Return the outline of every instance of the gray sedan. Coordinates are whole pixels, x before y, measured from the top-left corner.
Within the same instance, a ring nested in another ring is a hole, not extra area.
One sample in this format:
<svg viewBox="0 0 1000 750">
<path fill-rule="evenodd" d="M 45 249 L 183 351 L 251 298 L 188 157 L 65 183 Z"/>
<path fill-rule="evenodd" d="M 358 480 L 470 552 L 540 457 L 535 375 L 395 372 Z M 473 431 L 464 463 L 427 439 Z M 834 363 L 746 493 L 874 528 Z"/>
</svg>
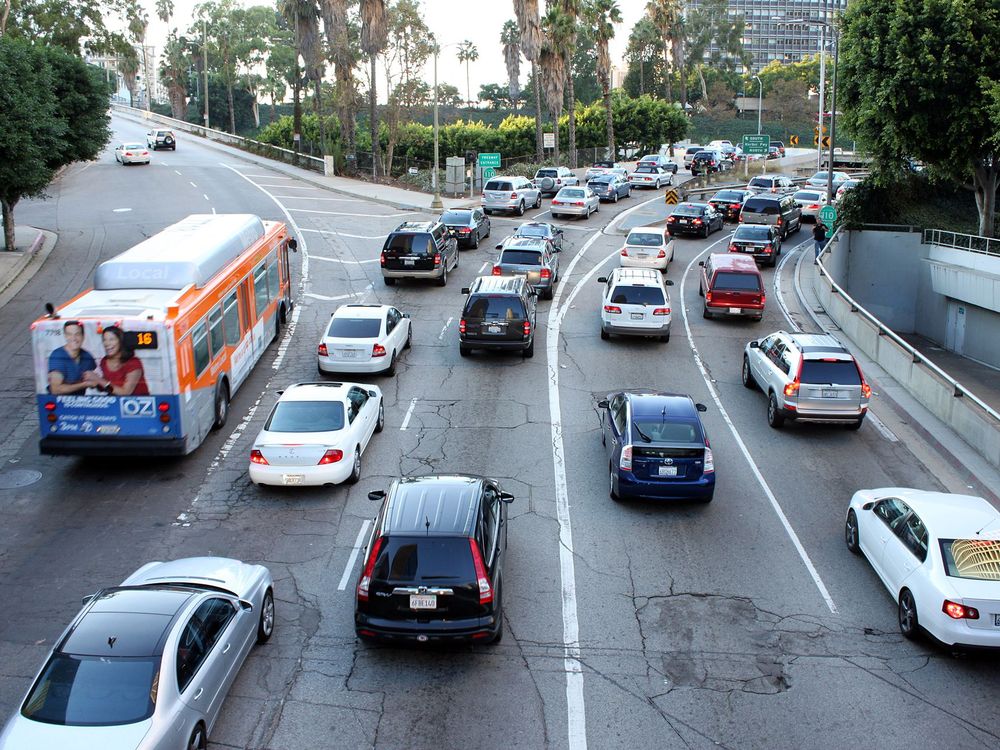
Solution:
<svg viewBox="0 0 1000 750">
<path fill-rule="evenodd" d="M 588 218 L 593 213 L 599 211 L 600 199 L 589 187 L 567 187 L 561 189 L 554 197 L 551 202 L 551 213 L 554 219 L 563 216 L 574 216 Z"/>
<path fill-rule="evenodd" d="M 492 270 L 493 276 L 506 276 L 521 275 L 526 277 L 529 285 L 533 287 L 543 299 L 551 299 L 559 273 L 558 250 L 547 240 L 539 238 L 513 237 L 507 239 L 499 246 L 500 252 L 499 257 Z"/>
<path fill-rule="evenodd" d="M 17 713 L 8 722 L 0 738 L 0 748 L 42 748 L 175 750 L 179 748 L 204 749 L 230 687 L 254 644 L 268 641 L 274 628 L 273 581 L 267 568 L 226 558 L 204 557 L 146 564 L 117 587 L 105 588 L 84 599 L 84 607 L 56 642 Z"/>
<path fill-rule="evenodd" d="M 629 197 L 631 193 L 631 184 L 617 175 L 613 174 L 605 174 L 592 179 L 587 183 L 587 187 L 597 194 L 600 200 L 604 200 L 616 203 L 621 197 Z"/>
</svg>

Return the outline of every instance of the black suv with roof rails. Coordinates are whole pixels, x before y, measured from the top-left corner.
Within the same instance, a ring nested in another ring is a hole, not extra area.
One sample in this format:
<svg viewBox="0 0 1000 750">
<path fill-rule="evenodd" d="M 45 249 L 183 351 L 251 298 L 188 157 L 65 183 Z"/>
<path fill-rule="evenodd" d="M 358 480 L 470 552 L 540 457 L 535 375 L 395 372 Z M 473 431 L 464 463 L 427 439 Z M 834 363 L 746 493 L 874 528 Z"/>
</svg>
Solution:
<svg viewBox="0 0 1000 750">
<path fill-rule="evenodd" d="M 365 549 L 363 568 L 356 588 L 355 627 L 357 635 L 364 640 L 387 640 L 428 642 L 453 641 L 482 641 L 495 644 L 502 639 L 502 566 L 507 544 L 506 504 L 515 499 L 494 480 L 476 476 L 451 475 L 397 478 L 387 491 L 372 491 L 368 498 L 382 503 Z"/>
<path fill-rule="evenodd" d="M 510 350 L 521 351 L 523 357 L 532 358 L 534 350 L 537 293 L 523 275 L 509 276 L 484 276 L 476 278 L 470 287 L 461 289 L 463 293 L 468 295 L 459 324 L 459 349 L 461 356 L 466 356 L 474 349 Z"/>
<path fill-rule="evenodd" d="M 457 269 L 459 262 L 458 242 L 441 220 L 424 222 L 405 222 L 390 233 L 384 244 L 380 259 L 381 268 L 384 282 L 387 286 L 394 286 L 398 278 L 422 279 L 435 278 L 439 286 L 446 286 L 449 271 Z"/>
</svg>

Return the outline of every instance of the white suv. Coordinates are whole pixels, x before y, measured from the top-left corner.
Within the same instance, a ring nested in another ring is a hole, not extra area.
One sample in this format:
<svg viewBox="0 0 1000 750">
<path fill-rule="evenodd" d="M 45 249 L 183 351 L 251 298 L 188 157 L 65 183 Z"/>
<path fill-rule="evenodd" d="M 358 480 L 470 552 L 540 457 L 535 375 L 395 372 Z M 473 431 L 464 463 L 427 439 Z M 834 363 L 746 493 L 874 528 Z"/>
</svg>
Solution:
<svg viewBox="0 0 1000 750">
<path fill-rule="evenodd" d="M 580 180 L 568 167 L 546 167 L 538 169 L 532 183 L 535 187 L 539 189 L 543 195 L 547 194 L 554 195 L 560 191 L 563 187 L 580 185 Z"/>
<path fill-rule="evenodd" d="M 627 268 L 615 268 L 609 277 L 599 277 L 598 282 L 605 285 L 602 297 L 601 326 L 601 339 L 608 340 L 611 334 L 658 337 L 663 341 L 669 341 L 671 322 L 671 305 L 667 286 L 673 286 L 672 280 L 665 280 L 659 271 L 651 269 Z"/>
<path fill-rule="evenodd" d="M 157 129 L 146 132 L 147 147 L 155 151 L 161 148 L 168 149 L 176 151 L 176 141 L 172 130 L 164 129 Z"/>
</svg>

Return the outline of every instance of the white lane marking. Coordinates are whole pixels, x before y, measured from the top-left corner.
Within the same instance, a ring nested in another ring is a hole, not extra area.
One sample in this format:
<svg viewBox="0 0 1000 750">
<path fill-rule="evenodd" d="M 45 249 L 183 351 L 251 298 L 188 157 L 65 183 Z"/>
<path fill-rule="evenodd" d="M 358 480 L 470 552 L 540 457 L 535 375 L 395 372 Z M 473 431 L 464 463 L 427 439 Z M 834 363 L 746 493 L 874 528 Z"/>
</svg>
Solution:
<svg viewBox="0 0 1000 750">
<path fill-rule="evenodd" d="M 359 235 L 346 233 L 333 230 L 301 229 L 302 232 L 307 232 L 351 238 L 356 239 L 377 239 L 381 240 L 385 238 L 385 234 L 377 235 Z"/>
<path fill-rule="evenodd" d="M 197 186 L 193 181 L 189 181 L 189 184 L 193 187 L 197 188 Z"/>
<path fill-rule="evenodd" d="M 877 431 L 881 433 L 883 437 L 891 442 L 898 442 L 898 438 L 876 415 L 876 414 L 869 409 L 867 413 L 867 419 Z"/>
<path fill-rule="evenodd" d="M 344 197 L 338 198 L 326 197 L 304 196 L 299 196 L 279 195 L 275 197 L 286 199 L 299 200 L 322 201 L 345 202 L 361 202 L 360 200 L 353 198 L 348 198 Z M 293 186 L 275 186 L 278 187 L 287 188 Z"/>
<path fill-rule="evenodd" d="M 438 337 L 438 340 L 442 340 L 448 328 L 455 318 L 450 317 L 444 325 Z"/>
<path fill-rule="evenodd" d="M 409 423 L 416 405 L 418 398 L 414 396 L 411 400 L 408 408 L 405 414 L 404 419 L 400 428 L 401 431 L 407 431 Z"/>
<path fill-rule="evenodd" d="M 479 274 L 477 275 L 482 275 L 490 265 L 490 261 L 485 261 L 481 266 L 479 270 Z"/>
<path fill-rule="evenodd" d="M 692 259 L 686 267 L 680 283 L 681 310 L 689 345 L 693 353 L 695 363 L 712 398 L 751 470 L 783 526 L 831 613 L 837 614 L 838 610 L 828 590 L 809 556 L 748 449 L 740 434 L 724 406 L 717 390 L 705 367 L 699 351 L 694 341 L 686 305 L 684 301 L 684 290 L 687 276 L 698 260 L 716 245 L 728 237 L 711 244 Z"/>
<path fill-rule="evenodd" d="M 215 214 L 217 213 L 215 207 L 212 207 L 212 213 Z"/>
<path fill-rule="evenodd" d="M 260 186 L 268 188 L 295 189 L 307 190 L 312 191 L 318 191 L 319 188 L 311 186 L 301 185 L 272 185 L 268 184 L 260 183 Z"/>
<path fill-rule="evenodd" d="M 371 522 L 368 518 L 363 523 L 342 576 L 338 585 L 338 590 L 342 591 L 346 589 L 347 583 L 356 563 L 366 533 Z"/>
<path fill-rule="evenodd" d="M 251 178 L 272 179 L 289 180 L 293 180 L 297 178 L 289 176 L 284 176 L 273 174 L 260 175 L 250 174 L 245 174 L 244 177 Z M 228 166 L 227 164 L 222 166 Z"/>
<path fill-rule="evenodd" d="M 539 213 L 532 216 L 531 218 L 534 219 L 538 219 L 543 216 L 550 213 L 550 211 L 548 210 L 544 210 Z"/>
<path fill-rule="evenodd" d="M 175 169 L 176 170 L 174 170 L 176 174 L 180 176 L 181 174 L 181 172 Z"/>
<path fill-rule="evenodd" d="M 207 200 L 205 201 L 210 201 L 210 199 L 208 195 L 207 194 L 203 194 L 203 197 Z"/>
<path fill-rule="evenodd" d="M 334 301 L 352 298 L 364 295 L 367 291 L 368 290 L 357 292 L 334 296 L 328 296 L 312 293 L 305 293 L 303 296 L 323 301 Z"/>
<path fill-rule="evenodd" d="M 288 211 L 293 211 L 303 213 L 320 214 L 324 215 L 343 216 L 366 218 L 391 218 L 405 216 L 421 212 L 418 211 L 409 211 L 400 213 L 386 214 L 374 214 L 352 213 L 325 211 L 295 208 L 289 208 Z"/>
<path fill-rule="evenodd" d="M 792 319 L 791 314 L 784 300 L 781 285 L 781 275 L 785 264 L 789 262 L 793 255 L 805 243 L 801 243 L 791 249 L 788 253 L 782 253 L 783 256 L 776 269 L 774 274 L 773 285 L 775 296 L 778 302 L 779 308 L 791 327 L 791 332 L 801 332 L 800 326 Z"/>
<path fill-rule="evenodd" d="M 351 265 L 356 265 L 379 262 L 379 258 L 363 260 L 350 260 L 320 256 L 312 256 L 312 260 L 316 260 Z"/>
<path fill-rule="evenodd" d="M 132 211 L 132 208 L 117 208 L 112 210 L 116 213 L 121 213 L 128 212 Z"/>
</svg>

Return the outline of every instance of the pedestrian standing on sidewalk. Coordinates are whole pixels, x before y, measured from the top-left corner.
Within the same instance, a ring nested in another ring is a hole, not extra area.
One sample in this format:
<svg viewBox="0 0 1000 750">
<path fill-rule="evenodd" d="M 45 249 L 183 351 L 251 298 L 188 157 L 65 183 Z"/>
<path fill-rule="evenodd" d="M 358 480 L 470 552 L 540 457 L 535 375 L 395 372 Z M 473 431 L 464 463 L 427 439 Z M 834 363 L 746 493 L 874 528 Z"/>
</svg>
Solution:
<svg viewBox="0 0 1000 750">
<path fill-rule="evenodd" d="M 813 236 L 815 248 L 815 255 L 814 264 L 818 263 L 818 258 L 826 243 L 826 235 L 827 227 L 817 218 L 816 224 L 813 230 Z"/>
</svg>

